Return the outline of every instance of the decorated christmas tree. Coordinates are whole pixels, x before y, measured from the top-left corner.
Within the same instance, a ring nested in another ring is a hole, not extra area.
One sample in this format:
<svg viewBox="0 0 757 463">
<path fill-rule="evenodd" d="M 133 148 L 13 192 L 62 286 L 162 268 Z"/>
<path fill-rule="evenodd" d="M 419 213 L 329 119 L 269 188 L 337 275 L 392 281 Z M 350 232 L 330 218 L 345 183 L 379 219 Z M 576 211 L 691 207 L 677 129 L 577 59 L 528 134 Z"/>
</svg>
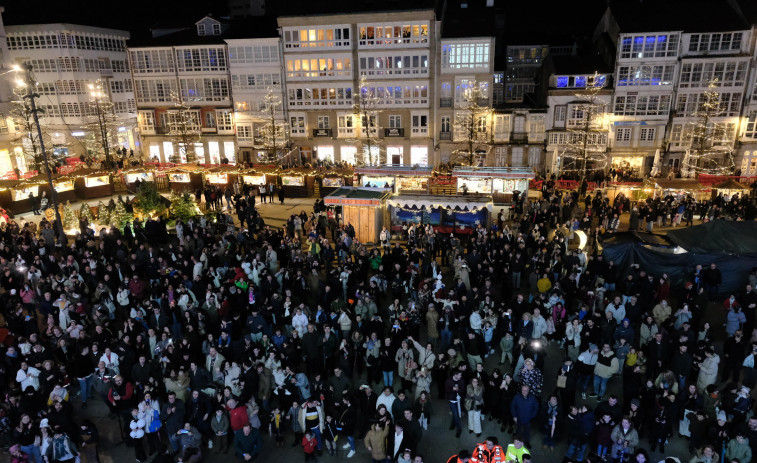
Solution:
<svg viewBox="0 0 757 463">
<path fill-rule="evenodd" d="M 93 224 L 95 223 L 95 219 L 91 209 L 87 204 L 83 203 L 81 204 L 79 216 L 81 218 L 86 218 L 88 224 Z"/>
<path fill-rule="evenodd" d="M 182 194 L 172 194 L 171 201 L 170 211 L 173 216 L 184 221 L 201 214 L 192 196 L 188 193 L 184 193 Z"/>
<path fill-rule="evenodd" d="M 110 215 L 111 216 L 110 212 L 105 204 L 101 200 L 98 204 L 98 224 L 109 227 L 111 223 Z"/>
<path fill-rule="evenodd" d="M 123 202 L 119 200 L 120 201 L 115 201 L 115 207 L 111 213 L 110 217 L 110 221 L 112 225 L 122 230 L 127 223 L 133 220 L 132 214 L 129 214 L 126 210 Z"/>
<path fill-rule="evenodd" d="M 135 211 L 138 216 L 147 217 L 154 215 L 161 215 L 164 213 L 165 209 L 164 199 L 160 195 L 154 182 L 143 182 L 139 187 L 136 195 L 134 199 Z"/>
<path fill-rule="evenodd" d="M 63 227 L 66 232 L 75 231 L 79 231 L 79 220 L 70 203 L 68 200 L 65 205 L 63 211 L 63 215 L 62 219 L 63 223 Z"/>
</svg>

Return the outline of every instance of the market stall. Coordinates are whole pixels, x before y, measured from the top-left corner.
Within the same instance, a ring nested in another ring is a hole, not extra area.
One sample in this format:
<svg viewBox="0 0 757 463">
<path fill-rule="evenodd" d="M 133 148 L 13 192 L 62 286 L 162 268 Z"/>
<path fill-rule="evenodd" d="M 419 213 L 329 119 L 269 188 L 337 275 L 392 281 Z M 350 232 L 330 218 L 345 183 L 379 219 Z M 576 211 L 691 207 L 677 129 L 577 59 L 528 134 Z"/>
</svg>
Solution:
<svg viewBox="0 0 757 463">
<path fill-rule="evenodd" d="M 493 203 L 491 195 L 469 194 L 465 196 L 450 196 L 415 194 L 403 194 L 390 197 L 387 202 L 389 206 L 391 230 L 395 232 L 402 230 L 403 226 L 413 223 L 424 225 L 430 224 L 437 232 L 471 234 L 480 223 L 484 227 L 488 227 L 492 215 Z"/>
<path fill-rule="evenodd" d="M 695 199 L 702 199 L 706 196 L 707 192 L 699 181 L 695 179 L 675 179 L 653 178 L 655 196 L 663 197 L 672 196 L 676 198 L 683 198 L 687 196 L 691 196 Z"/>
<path fill-rule="evenodd" d="M 281 186 L 284 191 L 285 197 L 307 197 L 313 194 L 315 189 L 316 172 L 310 168 L 306 167 L 293 167 L 281 171 L 279 175 Z"/>
<path fill-rule="evenodd" d="M 203 187 L 203 178 L 202 171 L 198 168 L 194 166 L 180 166 L 166 171 L 170 190 L 176 192 L 189 192 L 191 193 Z"/>
<path fill-rule="evenodd" d="M 722 182 L 712 185 L 712 197 L 713 199 L 722 194 L 725 199 L 728 200 L 735 195 L 743 196 L 749 194 L 750 188 L 748 185 L 740 183 L 733 179 L 729 179 Z"/>
<path fill-rule="evenodd" d="M 411 193 L 420 193 L 429 191 L 429 180 L 432 175 L 432 167 L 418 167 L 390 166 L 383 167 L 377 166 L 375 167 L 367 167 L 355 169 L 355 173 L 360 177 L 360 185 L 368 187 L 390 188 L 396 193 L 406 192 Z"/>
<path fill-rule="evenodd" d="M 320 176 L 317 181 L 320 182 L 320 196 L 325 197 L 344 186 L 353 186 L 353 181 L 354 171 L 351 169 L 331 168 L 324 174 Z"/>
<path fill-rule="evenodd" d="M 137 181 L 144 182 L 155 182 L 155 175 L 154 170 L 142 167 L 137 167 L 137 168 L 125 170 L 123 172 L 123 178 L 126 185 L 128 191 L 135 191 L 135 184 Z"/>
<path fill-rule="evenodd" d="M 109 196 L 113 195 L 114 191 L 109 172 L 107 171 L 84 168 L 71 173 L 70 176 L 74 178 L 74 189 L 76 194 L 79 199 L 89 199 Z"/>
<path fill-rule="evenodd" d="M 382 188 L 341 187 L 324 198 L 324 204 L 328 206 L 341 207 L 342 223 L 349 223 L 354 227 L 357 239 L 363 243 L 378 243 L 380 233 L 387 220 L 386 214 L 387 210 L 386 206 L 390 193 Z"/>
<path fill-rule="evenodd" d="M 207 182 L 220 188 L 224 188 L 232 186 L 240 180 L 240 176 L 241 174 L 239 168 L 235 165 L 222 165 L 208 169 L 205 175 L 205 179 Z"/>
<path fill-rule="evenodd" d="M 473 193 L 491 195 L 494 203 L 505 205 L 511 204 L 515 193 L 528 195 L 529 182 L 535 178 L 534 172 L 527 168 L 503 168 L 485 167 L 481 168 L 457 166 L 453 169 L 452 175 L 457 181 L 457 193 Z"/>
<path fill-rule="evenodd" d="M 25 186 L 25 183 L 17 180 L 0 180 L 0 205 L 9 212 L 15 214 L 32 211 L 32 204 L 28 197 L 30 193 L 34 193 L 35 197 L 39 194 L 39 190 L 38 186 Z"/>
</svg>

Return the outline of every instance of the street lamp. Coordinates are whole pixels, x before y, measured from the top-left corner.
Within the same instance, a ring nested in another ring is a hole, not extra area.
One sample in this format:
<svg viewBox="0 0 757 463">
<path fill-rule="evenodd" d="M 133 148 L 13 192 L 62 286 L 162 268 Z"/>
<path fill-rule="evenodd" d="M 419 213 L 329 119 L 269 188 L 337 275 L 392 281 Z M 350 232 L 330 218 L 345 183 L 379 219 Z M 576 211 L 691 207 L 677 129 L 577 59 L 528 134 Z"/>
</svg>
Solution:
<svg viewBox="0 0 757 463">
<path fill-rule="evenodd" d="M 47 174 L 48 184 L 50 192 L 52 204 L 55 212 L 55 219 L 54 227 L 62 243 L 66 238 L 62 225 L 62 221 L 59 210 L 58 195 L 52 180 L 52 172 L 49 163 L 49 157 L 44 145 L 44 141 L 42 131 L 39 120 L 38 111 L 35 100 L 40 96 L 35 90 L 37 83 L 33 74 L 33 67 L 30 63 L 26 63 L 20 68 L 14 68 L 18 72 L 23 71 L 23 75 L 24 79 L 19 78 L 16 85 L 25 90 L 23 95 L 21 95 L 24 100 L 28 100 L 31 113 L 36 127 L 38 139 L 45 169 Z"/>
<path fill-rule="evenodd" d="M 109 169 L 111 167 L 110 158 L 110 150 L 108 138 L 108 131 L 104 113 L 103 112 L 101 106 L 101 101 L 106 95 L 103 90 L 102 82 L 99 80 L 94 84 L 89 84 L 90 94 L 95 102 L 96 110 L 102 145 L 105 155 L 106 164 Z"/>
</svg>

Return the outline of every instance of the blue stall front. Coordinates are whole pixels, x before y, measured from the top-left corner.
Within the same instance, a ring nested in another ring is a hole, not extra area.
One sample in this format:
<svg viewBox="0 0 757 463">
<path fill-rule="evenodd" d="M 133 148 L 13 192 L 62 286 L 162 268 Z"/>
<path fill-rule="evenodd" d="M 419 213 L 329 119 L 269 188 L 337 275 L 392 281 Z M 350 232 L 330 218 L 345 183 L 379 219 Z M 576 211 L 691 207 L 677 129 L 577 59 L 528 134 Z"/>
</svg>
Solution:
<svg viewBox="0 0 757 463">
<path fill-rule="evenodd" d="M 411 223 L 426 225 L 431 224 L 435 231 L 442 233 L 451 233 L 472 234 L 479 224 L 486 228 L 489 224 L 493 205 L 491 196 L 485 195 L 468 195 L 455 197 L 431 195 L 397 195 L 389 198 L 387 203 L 390 207 L 390 216 L 391 228 L 392 232 L 398 232 Z"/>
</svg>

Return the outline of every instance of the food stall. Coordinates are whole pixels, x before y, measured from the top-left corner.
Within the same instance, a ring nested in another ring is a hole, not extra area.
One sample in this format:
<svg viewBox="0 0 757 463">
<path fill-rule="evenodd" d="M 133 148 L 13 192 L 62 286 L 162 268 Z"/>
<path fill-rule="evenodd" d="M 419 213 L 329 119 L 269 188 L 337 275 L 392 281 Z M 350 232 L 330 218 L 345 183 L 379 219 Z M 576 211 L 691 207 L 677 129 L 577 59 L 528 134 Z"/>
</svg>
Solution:
<svg viewBox="0 0 757 463">
<path fill-rule="evenodd" d="M 308 197 L 314 193 L 316 176 L 316 172 L 307 167 L 293 167 L 281 171 L 279 175 L 281 186 L 284 191 L 285 197 Z"/>
<path fill-rule="evenodd" d="M 473 194 L 453 196 L 417 194 L 401 194 L 390 197 L 387 202 L 389 206 L 391 231 L 396 232 L 402 230 L 403 226 L 412 222 L 423 225 L 430 224 L 437 232 L 471 234 L 480 223 L 484 227 L 488 227 L 492 214 L 493 204 L 492 195 Z"/>
<path fill-rule="evenodd" d="M 729 179 L 722 182 L 712 185 L 712 200 L 721 194 L 728 200 L 735 195 L 742 197 L 749 194 L 750 188 L 748 185 L 740 183 L 733 179 Z"/>
<path fill-rule="evenodd" d="M 168 178 L 169 186 L 170 190 L 176 192 L 189 192 L 191 193 L 203 187 L 203 174 L 199 167 L 186 165 L 167 170 L 166 174 Z"/>
<path fill-rule="evenodd" d="M 79 199 L 89 199 L 109 196 L 113 195 L 114 189 L 111 180 L 109 171 L 95 170 L 96 169 L 84 168 L 71 173 L 70 176 L 74 178 L 74 189 L 76 194 Z"/>
<path fill-rule="evenodd" d="M 209 183 L 225 189 L 227 187 L 231 186 L 239 181 L 240 172 L 236 165 L 222 165 L 209 169 L 205 174 L 205 180 Z"/>
<path fill-rule="evenodd" d="M 423 193 L 429 191 L 429 180 L 432 175 L 432 167 L 388 166 L 384 167 L 378 166 L 372 167 L 356 168 L 355 173 L 360 176 L 360 185 L 367 187 L 392 188 L 395 193 L 407 192 L 408 193 Z"/>
<path fill-rule="evenodd" d="M 155 174 L 153 170 L 149 170 L 145 168 L 140 167 L 123 171 L 123 179 L 128 191 L 135 191 L 134 187 L 137 181 L 144 182 L 155 182 Z"/>
<path fill-rule="evenodd" d="M 9 212 L 13 214 L 28 212 L 32 210 L 32 204 L 28 197 L 30 192 L 35 194 L 35 198 L 39 193 L 39 186 L 16 180 L 0 180 L 0 205 Z"/>
<path fill-rule="evenodd" d="M 320 193 L 321 197 L 325 197 L 344 186 L 352 186 L 353 184 L 354 173 L 353 169 L 329 168 L 327 172 L 318 178 L 320 185 Z"/>
<path fill-rule="evenodd" d="M 324 204 L 328 206 L 341 207 L 343 225 L 349 223 L 354 227 L 357 240 L 363 243 L 378 243 L 381 230 L 387 222 L 387 200 L 391 193 L 385 189 L 381 188 L 342 187 L 324 198 Z"/>
</svg>

